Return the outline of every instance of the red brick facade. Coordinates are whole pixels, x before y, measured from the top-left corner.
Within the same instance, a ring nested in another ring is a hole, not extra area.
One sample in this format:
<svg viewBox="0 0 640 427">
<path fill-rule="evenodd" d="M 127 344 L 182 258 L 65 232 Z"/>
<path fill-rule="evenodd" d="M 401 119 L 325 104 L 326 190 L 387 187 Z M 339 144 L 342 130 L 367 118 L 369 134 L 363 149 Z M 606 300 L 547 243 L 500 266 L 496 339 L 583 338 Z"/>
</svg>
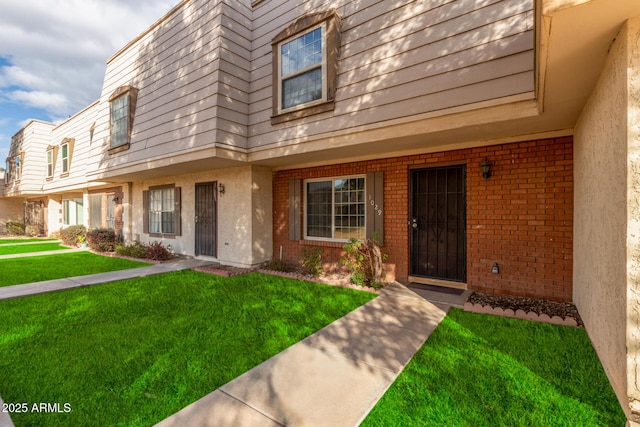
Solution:
<svg viewBox="0 0 640 427">
<path fill-rule="evenodd" d="M 389 255 L 387 262 L 391 276 L 402 282 L 409 280 L 409 169 L 456 164 L 466 164 L 466 281 L 469 288 L 480 292 L 526 296 L 571 302 L 572 295 L 573 148 L 572 137 L 560 138 L 382 159 L 276 172 L 274 176 L 274 255 L 278 257 L 282 246 L 283 259 L 294 264 L 299 261 L 301 248 L 305 245 L 323 246 L 323 259 L 329 263 L 336 263 L 341 253 L 341 244 L 329 242 L 289 241 L 288 184 L 290 180 L 353 175 L 379 171 L 384 172 L 384 242 L 383 251 Z M 491 161 L 491 177 L 486 181 L 482 176 L 480 164 L 485 158 Z M 500 274 L 491 274 L 491 268 L 496 261 L 500 269 Z"/>
</svg>

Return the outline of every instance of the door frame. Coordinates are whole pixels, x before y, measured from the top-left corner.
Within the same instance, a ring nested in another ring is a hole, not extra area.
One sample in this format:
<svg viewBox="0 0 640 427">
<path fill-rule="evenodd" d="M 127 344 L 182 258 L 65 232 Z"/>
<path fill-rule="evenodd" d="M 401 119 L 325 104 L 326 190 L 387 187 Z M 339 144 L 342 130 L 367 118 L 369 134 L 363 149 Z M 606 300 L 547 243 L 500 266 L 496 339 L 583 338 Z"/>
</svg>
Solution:
<svg viewBox="0 0 640 427">
<path fill-rule="evenodd" d="M 205 182 L 195 183 L 194 188 L 194 252 L 195 256 L 205 256 L 217 258 L 218 254 L 218 181 L 211 181 L 209 182 Z M 198 228 L 199 228 L 198 221 L 198 186 L 211 186 L 213 189 L 213 196 L 214 204 L 212 216 L 213 228 L 213 254 L 205 254 L 199 253 Z"/>
<path fill-rule="evenodd" d="M 447 287 L 461 289 L 467 289 L 467 234 L 466 230 L 467 218 L 467 161 L 460 162 L 447 162 L 431 164 L 411 165 L 408 171 L 408 222 L 408 256 L 407 260 L 408 274 L 408 278 L 409 282 Z M 463 167 L 463 192 L 464 190 L 463 199 L 462 214 L 464 218 L 463 237 L 463 247 L 462 262 L 464 266 L 463 281 L 448 280 L 434 277 L 416 276 L 412 275 L 413 245 L 412 217 L 414 204 L 413 185 L 413 181 L 412 176 L 414 172 L 422 170 L 447 168 L 450 167 Z"/>
</svg>

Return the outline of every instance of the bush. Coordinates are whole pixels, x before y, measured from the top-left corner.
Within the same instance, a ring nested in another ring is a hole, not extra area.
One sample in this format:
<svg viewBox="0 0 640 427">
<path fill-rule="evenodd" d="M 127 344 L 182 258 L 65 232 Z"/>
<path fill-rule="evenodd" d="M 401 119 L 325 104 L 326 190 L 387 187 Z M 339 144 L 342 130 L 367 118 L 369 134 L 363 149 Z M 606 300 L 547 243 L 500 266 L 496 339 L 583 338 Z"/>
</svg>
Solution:
<svg viewBox="0 0 640 427">
<path fill-rule="evenodd" d="M 13 235 L 24 235 L 25 233 L 25 227 L 23 223 L 12 221 L 7 221 L 6 224 L 7 233 Z"/>
<path fill-rule="evenodd" d="M 49 235 L 49 237 L 54 239 L 61 240 L 61 233 L 58 229 L 58 231 L 51 232 Z"/>
<path fill-rule="evenodd" d="M 345 253 L 341 258 L 340 263 L 348 268 L 351 272 L 351 279 L 353 283 L 362 286 L 370 286 L 378 288 L 382 286 L 383 275 L 382 262 L 387 259 L 387 255 L 382 253 L 376 235 L 373 240 L 369 239 L 362 241 L 352 238 L 343 247 Z"/>
<path fill-rule="evenodd" d="M 116 244 L 121 242 L 121 238 L 117 235 L 113 229 L 98 228 L 89 230 L 86 234 L 88 245 L 92 250 L 103 252 L 113 252 L 115 248 Z"/>
<path fill-rule="evenodd" d="M 264 269 L 282 272 L 288 272 L 292 271 L 292 269 L 285 261 L 281 260 L 273 260 L 266 262 L 263 266 Z"/>
<path fill-rule="evenodd" d="M 147 248 L 146 244 L 137 240 L 128 244 L 119 244 L 115 246 L 115 252 L 119 255 L 132 257 L 139 258 L 146 258 Z"/>
<path fill-rule="evenodd" d="M 316 246 L 310 247 L 306 246 L 302 248 L 301 255 L 300 263 L 302 268 L 303 273 L 308 274 L 315 276 L 319 275 L 322 271 L 322 249 Z"/>
<path fill-rule="evenodd" d="M 41 232 L 40 231 L 40 227 L 37 225 L 27 225 L 25 228 L 25 235 L 32 237 L 36 237 L 40 236 Z"/>
<path fill-rule="evenodd" d="M 64 245 L 69 246 L 77 246 L 80 236 L 84 237 L 86 234 L 86 228 L 82 225 L 73 225 L 60 230 L 60 237 Z"/>
<path fill-rule="evenodd" d="M 171 246 L 169 245 L 165 247 L 161 242 L 155 241 L 147 246 L 146 251 L 146 258 L 148 259 L 161 261 L 171 259 L 173 255 L 172 256 L 171 250 Z"/>
</svg>

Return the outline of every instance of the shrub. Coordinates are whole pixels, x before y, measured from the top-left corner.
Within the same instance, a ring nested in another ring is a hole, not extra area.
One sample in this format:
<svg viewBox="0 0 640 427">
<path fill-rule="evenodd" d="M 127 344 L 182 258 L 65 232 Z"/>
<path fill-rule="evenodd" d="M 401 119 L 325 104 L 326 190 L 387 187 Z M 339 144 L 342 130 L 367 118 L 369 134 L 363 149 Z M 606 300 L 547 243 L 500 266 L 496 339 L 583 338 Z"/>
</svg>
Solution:
<svg viewBox="0 0 640 427">
<path fill-rule="evenodd" d="M 300 262 L 302 269 L 303 273 L 308 274 L 315 276 L 319 275 L 322 271 L 322 249 L 316 246 L 308 247 L 306 246 L 302 248 Z"/>
<path fill-rule="evenodd" d="M 382 262 L 387 259 L 387 254 L 382 254 L 376 235 L 373 239 L 367 239 L 363 242 L 352 237 L 343 247 L 345 253 L 341 258 L 340 263 L 348 268 L 351 272 L 351 279 L 353 283 L 362 286 L 366 285 L 378 288 L 382 286 L 383 275 Z"/>
<path fill-rule="evenodd" d="M 275 260 L 275 259 L 265 263 L 263 266 L 264 269 L 282 272 L 290 272 L 292 269 L 285 261 L 281 260 Z"/>
<path fill-rule="evenodd" d="M 146 258 L 147 248 L 146 244 L 137 240 L 128 244 L 119 244 L 115 246 L 115 252 L 119 255 L 132 257 L 139 258 Z"/>
<path fill-rule="evenodd" d="M 61 234 L 59 230 L 52 232 L 49 235 L 50 238 L 61 240 Z"/>
<path fill-rule="evenodd" d="M 32 237 L 35 237 L 40 236 L 40 227 L 37 225 L 27 225 L 25 228 L 25 235 Z"/>
<path fill-rule="evenodd" d="M 167 247 L 163 246 L 162 242 L 155 241 L 148 245 L 146 249 L 146 258 L 148 259 L 161 261 L 163 260 L 167 260 L 172 258 L 171 247 L 170 245 L 166 246 Z"/>
<path fill-rule="evenodd" d="M 82 225 L 73 225 L 60 230 L 60 237 L 64 245 L 69 246 L 77 246 L 80 236 L 86 236 L 86 228 Z"/>
<path fill-rule="evenodd" d="M 86 234 L 88 244 L 90 248 L 96 251 L 105 252 L 113 252 L 115 248 L 116 244 L 121 242 L 121 238 L 117 235 L 113 229 L 98 228 L 89 230 Z"/>
<path fill-rule="evenodd" d="M 10 221 L 6 222 L 7 233 L 9 234 L 16 235 L 24 235 L 25 231 L 25 227 L 23 223 L 13 221 Z"/>
</svg>

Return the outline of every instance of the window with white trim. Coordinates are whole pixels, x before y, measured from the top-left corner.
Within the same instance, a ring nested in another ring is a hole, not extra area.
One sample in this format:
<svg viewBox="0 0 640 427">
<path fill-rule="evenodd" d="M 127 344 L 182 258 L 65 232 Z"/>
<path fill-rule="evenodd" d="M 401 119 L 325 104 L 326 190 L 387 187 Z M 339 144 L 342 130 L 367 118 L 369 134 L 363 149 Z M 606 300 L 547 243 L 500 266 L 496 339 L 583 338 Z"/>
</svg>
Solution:
<svg viewBox="0 0 640 427">
<path fill-rule="evenodd" d="M 21 156 L 19 155 L 15 157 L 15 180 L 18 181 L 21 179 Z"/>
<path fill-rule="evenodd" d="M 273 84 L 273 115 L 271 119 L 272 125 L 286 121 L 333 110 L 336 87 L 336 81 L 340 40 L 340 17 L 334 9 L 302 16 L 275 36 L 272 40 Z"/>
<path fill-rule="evenodd" d="M 346 241 L 352 238 L 364 239 L 366 234 L 365 176 L 352 176 L 339 178 L 306 180 L 304 185 L 305 207 L 305 238 L 312 240 L 327 240 Z"/>
<path fill-rule="evenodd" d="M 174 234 L 174 208 L 175 204 L 174 197 L 174 188 L 164 188 L 166 189 L 149 190 L 149 232 L 157 234 Z"/>
<path fill-rule="evenodd" d="M 131 86 L 122 86 L 115 90 L 109 99 L 110 105 L 110 148 L 118 151 L 128 148 L 131 138 L 134 115 L 137 101 L 137 96 L 138 90 Z"/>
<path fill-rule="evenodd" d="M 54 154 L 53 149 L 48 149 L 47 152 L 47 177 L 49 178 L 53 177 L 54 171 L 54 164 L 53 162 L 54 158 Z"/>
<path fill-rule="evenodd" d="M 67 226 L 70 225 L 83 225 L 84 221 L 84 215 L 83 198 L 77 198 L 73 199 L 62 199 L 63 217 L 63 225 Z"/>
<path fill-rule="evenodd" d="M 62 173 L 68 173 L 69 171 L 69 150 L 68 143 L 63 143 L 61 146 L 61 153 L 62 169 Z"/>
<path fill-rule="evenodd" d="M 279 103 L 279 111 L 284 112 L 290 109 L 320 101 L 324 101 L 326 97 L 326 80 L 324 70 L 326 66 L 326 53 L 324 37 L 326 26 L 322 24 L 303 34 L 283 42 L 278 46 L 280 59 L 279 86 L 280 90 Z"/>
</svg>

